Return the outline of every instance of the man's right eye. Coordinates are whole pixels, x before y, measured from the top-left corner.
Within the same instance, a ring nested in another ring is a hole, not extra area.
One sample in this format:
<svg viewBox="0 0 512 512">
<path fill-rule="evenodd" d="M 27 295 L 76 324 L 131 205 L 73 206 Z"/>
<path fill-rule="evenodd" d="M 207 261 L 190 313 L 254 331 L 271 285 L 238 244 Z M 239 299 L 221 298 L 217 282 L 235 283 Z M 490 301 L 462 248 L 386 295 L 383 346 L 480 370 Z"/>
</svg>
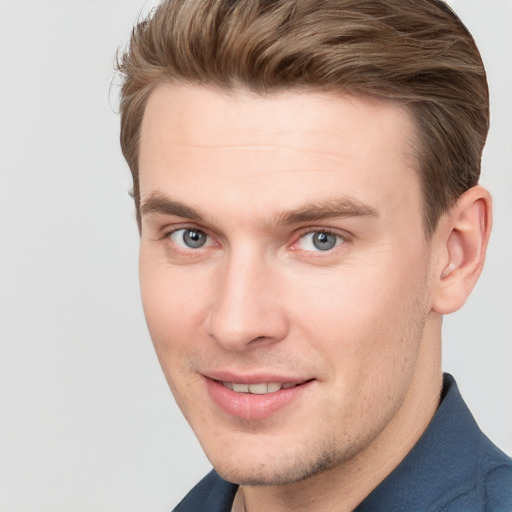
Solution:
<svg viewBox="0 0 512 512">
<path fill-rule="evenodd" d="M 173 243 L 177 246 L 182 249 L 198 249 L 203 247 L 210 243 L 208 235 L 204 231 L 197 229 L 184 228 L 174 231 L 168 235 Z"/>
</svg>

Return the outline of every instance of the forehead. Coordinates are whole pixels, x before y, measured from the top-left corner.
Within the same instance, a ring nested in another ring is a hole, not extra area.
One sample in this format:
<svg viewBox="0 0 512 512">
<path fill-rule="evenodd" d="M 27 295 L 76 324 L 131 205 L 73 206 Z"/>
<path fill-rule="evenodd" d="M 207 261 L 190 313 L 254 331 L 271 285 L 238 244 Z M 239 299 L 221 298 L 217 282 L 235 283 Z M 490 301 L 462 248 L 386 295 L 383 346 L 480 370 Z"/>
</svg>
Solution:
<svg viewBox="0 0 512 512">
<path fill-rule="evenodd" d="M 287 90 L 261 95 L 244 89 L 224 90 L 196 85 L 163 85 L 157 87 L 150 95 L 147 102 L 141 132 L 154 140 L 162 134 L 162 128 L 166 128 L 175 145 L 194 143 L 207 146 L 226 145 L 226 135 L 232 145 L 245 144 L 249 134 L 251 145 L 268 144 L 269 134 L 277 146 L 282 138 L 287 140 L 303 138 L 309 149 L 316 149 L 317 140 L 311 139 L 311 134 L 321 130 L 324 149 L 340 150 L 340 142 L 346 146 L 356 144 L 354 150 L 358 150 L 362 144 L 383 142 L 389 144 L 384 135 L 392 128 L 395 136 L 400 134 L 396 147 L 406 152 L 408 140 L 412 138 L 414 132 L 408 111 L 395 103 L 372 98 L 314 90 Z M 366 143 L 360 138 L 361 132 L 366 134 Z"/>
<path fill-rule="evenodd" d="M 155 89 L 148 100 L 141 130 L 139 167 L 140 173 L 141 198 L 156 193 L 169 193 L 180 200 L 208 202 L 206 197 L 215 194 L 217 208 L 223 201 L 247 205 L 267 211 L 279 205 L 285 209 L 292 208 L 301 202 L 313 202 L 335 194 L 344 195 L 379 208 L 385 204 L 399 206 L 401 196 L 413 199 L 412 204 L 417 208 L 420 196 L 417 177 L 409 151 L 414 139 L 413 125 L 407 112 L 394 104 L 374 99 L 314 91 L 287 91 L 265 95 L 257 95 L 244 90 L 226 92 L 207 87 L 163 85 Z"/>
</svg>

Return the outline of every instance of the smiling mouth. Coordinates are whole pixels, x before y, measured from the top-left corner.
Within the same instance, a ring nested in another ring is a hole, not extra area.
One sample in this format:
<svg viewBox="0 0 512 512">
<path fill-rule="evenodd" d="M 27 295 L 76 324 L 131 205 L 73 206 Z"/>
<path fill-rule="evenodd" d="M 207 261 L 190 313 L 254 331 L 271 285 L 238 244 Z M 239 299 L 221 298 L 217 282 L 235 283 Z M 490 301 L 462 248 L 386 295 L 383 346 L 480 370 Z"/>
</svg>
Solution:
<svg viewBox="0 0 512 512">
<path fill-rule="evenodd" d="M 206 377 L 205 381 L 208 394 L 214 404 L 231 417 L 252 421 L 258 421 L 269 417 L 284 409 L 294 402 L 300 403 L 301 398 L 314 383 L 315 378 L 303 380 L 282 377 L 283 381 L 279 382 L 279 377 L 268 375 L 268 381 L 262 376 L 246 376 L 238 378 L 234 375 L 219 375 Z"/>
<path fill-rule="evenodd" d="M 241 393 L 261 395 L 266 394 L 279 392 L 282 389 L 289 389 L 303 384 L 303 382 L 295 383 L 276 383 L 276 382 L 248 384 L 244 383 L 237 383 L 224 381 L 222 382 L 218 381 L 226 388 L 231 390 L 237 393 Z"/>
</svg>

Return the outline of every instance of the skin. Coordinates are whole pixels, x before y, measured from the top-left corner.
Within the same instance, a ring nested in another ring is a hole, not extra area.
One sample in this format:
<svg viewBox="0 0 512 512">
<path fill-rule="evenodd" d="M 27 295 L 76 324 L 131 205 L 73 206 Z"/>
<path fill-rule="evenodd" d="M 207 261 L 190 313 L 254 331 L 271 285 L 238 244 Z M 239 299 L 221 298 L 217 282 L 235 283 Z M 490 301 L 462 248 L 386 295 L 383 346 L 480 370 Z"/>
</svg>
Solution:
<svg viewBox="0 0 512 512">
<path fill-rule="evenodd" d="M 261 96 L 242 90 L 224 92 L 201 86 L 160 85 L 149 97 L 142 125 L 139 162 L 142 213 L 140 280 L 146 320 L 162 367 L 173 394 L 216 470 L 226 479 L 241 484 L 247 510 L 352 510 L 407 454 L 428 425 L 438 405 L 442 382 L 440 356 L 442 315 L 462 306 L 480 271 L 490 226 L 490 198 L 477 186 L 442 218 L 433 238 L 424 237 L 421 192 L 410 148 L 416 142 L 413 124 L 407 112 L 394 105 L 372 99 L 309 91 L 288 91 Z M 217 371 L 240 376 L 262 374 L 310 381 L 292 403 L 263 419 L 243 419 L 224 412 L 209 396 L 205 380 Z M 206 235 L 205 244 L 195 249 L 184 244 L 183 229 Z M 324 252 L 314 245 L 311 233 L 328 233 L 336 246 Z"/>
</svg>

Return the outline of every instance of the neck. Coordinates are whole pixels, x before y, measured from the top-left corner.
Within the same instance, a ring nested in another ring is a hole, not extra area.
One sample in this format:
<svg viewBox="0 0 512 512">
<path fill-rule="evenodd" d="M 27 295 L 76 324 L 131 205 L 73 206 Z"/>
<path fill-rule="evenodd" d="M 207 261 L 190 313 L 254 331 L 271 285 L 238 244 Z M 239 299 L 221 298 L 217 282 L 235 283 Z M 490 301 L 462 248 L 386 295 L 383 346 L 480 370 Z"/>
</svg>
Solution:
<svg viewBox="0 0 512 512">
<path fill-rule="evenodd" d="M 427 428 L 438 407 L 442 388 L 442 380 L 440 346 L 440 335 L 435 343 L 431 337 L 420 352 L 417 363 L 418 367 L 405 398 L 399 410 L 383 431 L 355 456 L 328 470 L 301 481 L 281 486 L 240 487 L 246 512 L 259 512 L 269 510 L 276 512 L 321 512 L 335 510 L 339 512 L 350 512 L 376 487 L 392 472 L 411 450 Z"/>
</svg>

